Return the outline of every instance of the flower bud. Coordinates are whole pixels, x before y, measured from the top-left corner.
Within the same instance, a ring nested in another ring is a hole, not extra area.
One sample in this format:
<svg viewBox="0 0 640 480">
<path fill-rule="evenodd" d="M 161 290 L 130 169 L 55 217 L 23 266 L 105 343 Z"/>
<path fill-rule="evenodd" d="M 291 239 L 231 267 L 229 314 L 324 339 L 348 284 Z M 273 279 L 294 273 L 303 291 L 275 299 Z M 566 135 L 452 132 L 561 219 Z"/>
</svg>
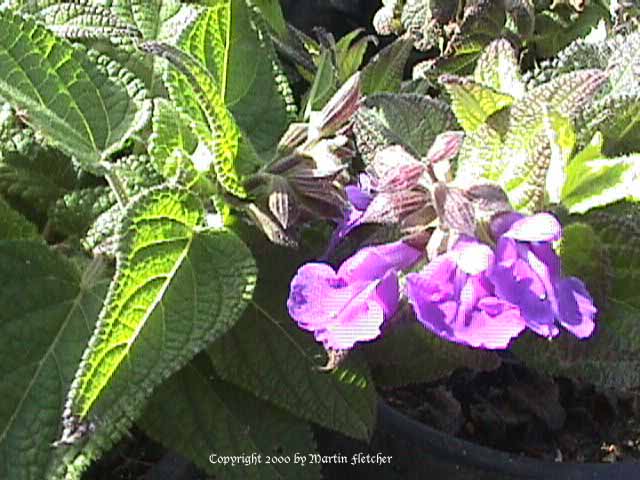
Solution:
<svg viewBox="0 0 640 480">
<path fill-rule="evenodd" d="M 360 72 L 356 72 L 347 80 L 325 105 L 320 112 L 311 112 L 308 130 L 308 141 L 311 142 L 333 135 L 350 120 L 357 108 L 361 97 L 361 79 Z"/>
<path fill-rule="evenodd" d="M 278 143 L 277 150 L 278 154 L 284 156 L 293 153 L 295 149 L 301 146 L 307 141 L 308 125 L 307 123 L 298 122 L 290 124 Z"/>
<path fill-rule="evenodd" d="M 443 161 L 447 161 L 453 159 L 458 153 L 462 145 L 464 137 L 464 132 L 460 131 L 447 131 L 438 135 L 431 146 L 426 156 L 427 161 L 433 164 Z"/>
</svg>

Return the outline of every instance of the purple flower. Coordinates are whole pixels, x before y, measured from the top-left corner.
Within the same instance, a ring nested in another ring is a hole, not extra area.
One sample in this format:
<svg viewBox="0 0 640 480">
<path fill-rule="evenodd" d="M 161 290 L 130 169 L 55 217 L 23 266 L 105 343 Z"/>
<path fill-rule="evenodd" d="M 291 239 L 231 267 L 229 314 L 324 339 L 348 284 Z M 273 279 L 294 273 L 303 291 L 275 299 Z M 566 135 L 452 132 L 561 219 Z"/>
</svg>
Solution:
<svg viewBox="0 0 640 480">
<path fill-rule="evenodd" d="M 490 247 L 470 237 L 462 236 L 452 250 L 433 259 L 422 273 L 412 273 L 407 276 L 407 295 L 419 321 L 436 334 L 450 341 L 471 346 L 492 349 L 506 348 L 512 338 L 517 336 L 526 326 L 517 306 L 497 296 L 489 277 L 494 261 L 494 254 Z"/>
<path fill-rule="evenodd" d="M 552 215 L 543 213 L 528 217 L 517 213 L 509 213 L 498 217 L 492 224 L 492 231 L 497 238 L 496 257 L 496 265 L 490 277 L 498 296 L 517 305 L 528 327 L 540 335 L 550 338 L 556 336 L 559 332 L 556 321 L 580 339 L 591 335 L 595 327 L 594 318 L 597 310 L 582 281 L 574 277 L 565 278 L 561 277 L 561 267 L 559 258 L 552 248 L 552 242 L 561 239 L 561 225 Z"/>
<path fill-rule="evenodd" d="M 343 350 L 351 348 L 356 342 L 371 340 L 380 335 L 380 328 L 384 320 L 390 318 L 397 309 L 399 298 L 397 271 L 409 267 L 421 257 L 422 253 L 400 241 L 388 244 L 364 248 L 348 259 L 340 266 L 337 272 L 329 265 L 322 263 L 309 263 L 302 266 L 292 280 L 287 305 L 290 316 L 296 321 L 301 328 L 314 332 L 316 340 L 323 343 L 326 349 Z"/>
</svg>

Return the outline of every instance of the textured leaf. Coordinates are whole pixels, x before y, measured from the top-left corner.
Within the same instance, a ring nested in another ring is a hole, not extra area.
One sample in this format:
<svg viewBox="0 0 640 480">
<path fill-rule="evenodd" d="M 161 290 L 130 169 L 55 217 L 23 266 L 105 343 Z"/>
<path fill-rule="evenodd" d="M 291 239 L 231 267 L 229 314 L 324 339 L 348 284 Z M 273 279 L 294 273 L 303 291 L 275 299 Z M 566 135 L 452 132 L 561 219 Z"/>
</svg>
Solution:
<svg viewBox="0 0 640 480">
<path fill-rule="evenodd" d="M 183 31 L 195 18 L 197 11 L 193 6 L 185 4 L 179 0 L 111 0 L 113 5 L 110 10 L 116 13 L 123 22 L 134 26 L 141 33 L 142 39 L 162 41 L 173 43 Z"/>
<path fill-rule="evenodd" d="M 550 109 L 555 111 L 572 120 L 588 105 L 603 86 L 607 79 L 606 73 L 598 69 L 585 69 L 561 75 L 544 84 L 538 86 L 530 90 L 522 102 L 526 109 L 526 102 L 535 101 L 548 104 Z"/>
<path fill-rule="evenodd" d="M 401 37 L 377 53 L 367 64 L 362 71 L 362 89 L 363 95 L 370 95 L 376 93 L 386 92 L 395 93 L 399 91 L 403 77 L 405 65 L 411 52 L 412 43 L 410 39 Z"/>
<path fill-rule="evenodd" d="M 153 132 L 149 140 L 149 149 L 155 168 L 167 179 L 177 179 L 183 174 L 193 171 L 193 161 L 192 157 L 196 150 L 199 143 L 197 138 L 190 126 L 190 119 L 181 111 L 176 111 L 168 101 L 156 99 L 152 122 Z"/>
<path fill-rule="evenodd" d="M 605 306 L 612 291 L 614 274 L 612 270 L 609 247 L 605 244 L 592 226 L 582 221 L 577 221 L 563 227 L 562 238 L 558 251 L 562 262 L 562 268 L 564 276 L 574 276 L 582 280 L 593 298 L 596 305 Z M 583 216 L 578 220 L 584 220 Z"/>
<path fill-rule="evenodd" d="M 507 40 L 502 39 L 493 42 L 486 48 L 480 57 L 476 66 L 474 74 L 474 80 L 478 83 L 489 87 L 496 91 L 507 94 L 517 99 L 523 97 L 525 93 L 525 86 L 520 74 L 519 67 L 515 52 Z"/>
<path fill-rule="evenodd" d="M 0 196 L 0 240 L 34 239 L 38 237 L 37 227 L 21 214 L 15 210 Z"/>
<path fill-rule="evenodd" d="M 37 15 L 42 22 L 46 24 L 48 29 L 60 36 L 67 38 L 81 39 L 100 38 L 110 39 L 114 41 L 118 39 L 132 39 L 140 36 L 138 29 L 133 25 L 123 20 L 116 14 L 106 7 L 98 4 L 93 3 L 89 0 L 76 0 L 64 2 L 34 2 L 24 6 L 21 11 Z"/>
<path fill-rule="evenodd" d="M 355 355 L 332 372 L 319 372 L 316 368 L 322 364 L 325 353 L 309 334 L 300 330 L 288 316 L 285 305 L 290 281 L 297 263 L 292 261 L 290 250 L 262 244 L 254 250 L 262 274 L 254 298 L 240 322 L 226 335 L 214 343 L 208 350 L 216 371 L 224 380 L 234 384 L 302 418 L 357 438 L 366 439 L 371 435 L 376 409 L 376 394 L 366 366 Z"/>
<path fill-rule="evenodd" d="M 599 209 L 593 210 L 583 217 L 597 231 L 601 244 L 607 249 L 611 283 L 611 294 L 617 299 L 628 303 L 636 308 L 640 308 L 640 296 L 637 285 L 640 280 L 640 205 L 634 202 L 618 202 L 620 203 Z"/>
<path fill-rule="evenodd" d="M 535 33 L 534 37 L 536 54 L 541 58 L 551 57 L 564 48 L 577 38 L 586 36 L 600 20 L 609 18 L 609 13 L 603 2 L 585 2 L 586 6 L 582 12 L 578 13 L 571 8 L 545 10 L 536 15 L 535 24 Z"/>
<path fill-rule="evenodd" d="M 54 231 L 62 233 L 66 235 L 83 235 L 88 229 L 98 216 L 116 204 L 116 199 L 112 192 L 108 186 L 97 186 L 72 191 L 66 194 L 52 205 L 48 212 L 48 217 L 49 225 Z"/>
<path fill-rule="evenodd" d="M 640 94 L 630 94 L 609 95 L 595 102 L 587 108 L 580 120 L 582 128 L 581 137 L 583 138 L 595 132 L 601 132 L 604 138 L 604 151 L 609 154 L 629 153 L 640 150 Z"/>
<path fill-rule="evenodd" d="M 536 111 L 536 105 L 527 95 L 523 101 L 513 108 L 511 127 L 505 138 L 501 155 L 504 169 L 499 181 L 507 192 L 511 203 L 516 210 L 531 212 L 539 211 L 543 203 L 545 191 L 549 191 L 550 181 L 554 190 L 554 202 L 559 201 L 557 192 L 564 182 L 566 163 L 575 144 L 575 135 L 571 123 L 565 118 L 555 113 Z M 529 100 L 528 105 L 524 100 Z"/>
<path fill-rule="evenodd" d="M 192 363 L 166 381 L 152 397 L 139 424 L 153 438 L 190 459 L 205 471 L 227 479 L 320 479 L 320 464 L 293 464 L 295 452 L 306 456 L 316 451 L 313 436 L 308 424 L 232 385 L 221 381 L 212 374 L 210 361 L 205 358 L 207 364 L 202 366 L 200 361 Z M 236 465 L 212 463 L 208 460 L 213 453 L 219 457 L 245 455 L 250 460 L 252 454 L 261 455 L 261 463 L 253 456 L 254 463 L 243 464 L 241 459 Z M 268 463 L 266 456 L 289 457 L 289 463 Z"/>
<path fill-rule="evenodd" d="M 216 3 L 214 7 L 204 10 L 190 29 L 184 35 L 178 46 L 191 54 L 204 65 L 217 81 L 220 93 L 243 133 L 248 137 L 259 155 L 270 157 L 274 152 L 279 139 L 287 128 L 289 121 L 289 110 L 293 105 L 287 97 L 286 79 L 281 76 L 277 79 L 277 58 L 265 27 L 259 16 L 249 9 L 245 0 L 224 0 Z"/>
<path fill-rule="evenodd" d="M 602 138 L 599 134 L 592 140 L 591 144 L 574 157 L 567 170 L 567 179 L 562 192 L 562 204 L 568 208 L 570 213 L 584 213 L 590 209 L 616 202 L 637 193 L 640 183 L 640 155 L 616 158 L 605 158 L 602 153 Z"/>
<path fill-rule="evenodd" d="M 148 102 L 144 102 L 145 93 L 141 83 L 119 67 L 102 57 L 73 47 L 30 20 L 24 20 L 6 10 L 0 13 L 0 93 L 15 106 L 27 112 L 29 123 L 42 132 L 56 145 L 85 164 L 94 165 L 122 146 L 123 142 L 145 123 L 148 116 Z"/>
<path fill-rule="evenodd" d="M 491 181 L 498 181 L 503 168 L 502 156 L 502 149 L 503 145 L 501 136 L 498 131 L 486 124 L 483 124 L 474 132 L 466 134 L 458 156 L 458 165 L 455 177 L 457 183 L 464 186 L 470 186 L 475 184 L 480 179 Z"/>
<path fill-rule="evenodd" d="M 438 46 L 444 36 L 443 26 L 453 19 L 458 8 L 458 2 L 453 0 L 447 0 L 440 2 L 425 0 L 405 0 L 400 19 L 404 28 L 413 41 L 415 48 L 422 51 L 426 51 L 435 46 Z"/>
<path fill-rule="evenodd" d="M 69 261 L 51 251 L 44 243 L 32 241 L 1 241 L 0 246 L 0 275 L 3 279 L 0 295 L 3 307 L 0 316 L 1 343 L 0 390 L 3 399 L 0 403 L 0 477 L 13 480 L 50 478 L 45 473 L 54 451 L 51 446 L 59 432 L 59 422 L 65 395 L 73 377 L 73 370 L 77 364 L 85 347 L 101 306 L 107 281 L 89 272 L 83 276 Z"/>
<path fill-rule="evenodd" d="M 640 350 L 638 344 L 640 332 L 638 330 L 640 310 L 625 303 L 612 300 L 609 308 L 598 316 L 598 330 L 591 339 L 581 341 L 566 332 L 552 341 L 530 334 L 519 339 L 513 347 L 514 352 L 528 364 L 543 371 L 559 375 L 582 378 L 603 388 L 629 389 L 640 385 Z"/>
<path fill-rule="evenodd" d="M 209 342 L 225 333 L 239 317 L 253 288 L 255 269 L 250 252 L 235 235 L 225 230 L 199 230 L 204 213 L 198 199 L 185 191 L 168 189 L 154 189 L 136 199 L 128 208 L 121 228 L 115 276 L 91 342 L 84 355 L 68 398 L 63 441 L 71 441 L 85 421 L 100 421 L 98 433 L 92 437 L 99 447 L 102 441 L 106 445 L 116 429 L 126 427 L 136 417 L 152 390 L 170 374 L 185 364 Z"/>
<path fill-rule="evenodd" d="M 178 111 L 187 116 L 191 121 L 190 125 L 199 141 L 204 143 L 212 155 L 212 165 L 217 180 L 226 191 L 240 198 L 248 196 L 242 184 L 241 178 L 245 174 L 254 172 L 258 165 L 258 160 L 252 147 L 242 136 L 238 126 L 226 106 L 219 87 L 214 76 L 198 61 L 191 56 L 169 45 L 152 42 L 148 42 L 143 45 L 144 50 L 166 57 L 177 69 L 171 68 L 166 71 L 165 82 L 171 99 Z"/>
<path fill-rule="evenodd" d="M 449 108 L 445 103 L 422 95 L 412 94 L 391 94 L 384 93 L 372 95 L 364 99 L 355 115 L 354 130 L 357 146 L 367 163 L 371 161 L 376 152 L 390 145 L 399 144 L 418 157 L 425 156 L 438 134 L 455 128 L 455 120 Z"/>
<path fill-rule="evenodd" d="M 0 114 L 0 140 L 2 144 L 0 148 L 0 191 L 8 200 L 18 200 L 21 204 L 29 207 L 34 212 L 45 212 L 52 202 L 74 187 L 77 180 L 77 173 L 76 168 L 68 157 L 56 149 L 43 145 L 43 139 L 30 128 L 25 126 L 17 117 L 14 111 L 5 103 Z"/>
<path fill-rule="evenodd" d="M 451 105 L 458 122 L 467 133 L 473 132 L 486 122 L 489 117 L 499 111 L 512 105 L 514 98 L 507 94 L 499 92 L 488 86 L 483 85 L 469 79 L 450 75 L 445 75 L 440 77 L 440 81 L 445 87 L 451 98 Z"/>
<path fill-rule="evenodd" d="M 445 341 L 428 331 L 417 322 L 414 317 L 411 323 L 395 326 L 391 329 L 379 340 L 367 347 L 366 352 L 376 384 L 388 386 L 399 386 L 411 383 L 417 383 L 434 381 L 447 375 L 457 368 L 465 367 L 483 370 L 490 370 L 496 368 L 500 362 L 499 358 L 494 352 L 469 348 Z"/>
</svg>

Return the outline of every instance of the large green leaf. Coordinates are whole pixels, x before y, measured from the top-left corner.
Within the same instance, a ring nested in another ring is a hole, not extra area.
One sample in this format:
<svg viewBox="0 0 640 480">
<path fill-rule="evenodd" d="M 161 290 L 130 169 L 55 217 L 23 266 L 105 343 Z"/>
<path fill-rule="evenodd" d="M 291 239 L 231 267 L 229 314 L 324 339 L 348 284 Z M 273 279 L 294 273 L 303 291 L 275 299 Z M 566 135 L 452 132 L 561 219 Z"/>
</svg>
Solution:
<svg viewBox="0 0 640 480">
<path fill-rule="evenodd" d="M 163 383 L 151 399 L 139 423 L 151 437 L 186 456 L 205 471 L 227 479 L 310 479 L 320 479 L 320 464 L 294 464 L 295 453 L 309 461 L 309 455 L 316 452 L 314 439 L 308 424 L 230 384 L 219 380 L 212 373 L 210 360 L 206 357 L 192 363 Z M 219 463 L 227 456 L 240 457 L 234 465 Z M 267 457 L 286 460 L 282 463 L 270 461 Z"/>
<path fill-rule="evenodd" d="M 515 100 L 511 95 L 497 91 L 488 86 L 467 78 L 458 77 L 451 75 L 445 75 L 440 77 L 440 81 L 445 87 L 451 98 L 451 102 L 452 108 L 460 124 L 465 132 L 472 133 L 485 123 L 490 116 L 503 109 L 512 105 Z"/>
<path fill-rule="evenodd" d="M 640 333 L 638 329 L 640 314 L 640 309 L 619 301 L 611 300 L 610 306 L 598 316 L 598 329 L 592 338 L 582 341 L 565 332 L 558 338 L 552 341 L 530 334 L 519 339 L 514 346 L 514 352 L 528 364 L 543 371 L 559 375 L 582 378 L 603 388 L 611 388 L 626 389 L 640 386 Z"/>
<path fill-rule="evenodd" d="M 91 52 L 76 48 L 30 20 L 23 19 L 7 10 L 0 12 L 0 94 L 15 106 L 25 111 L 28 116 L 28 122 L 46 135 L 48 139 L 70 155 L 87 165 L 95 165 L 119 148 L 136 130 L 141 128 L 148 117 L 149 105 L 144 99 L 145 93 L 141 83 L 117 65 Z"/>
<path fill-rule="evenodd" d="M 390 145 L 400 144 L 417 157 L 425 156 L 438 134 L 444 131 L 454 129 L 456 125 L 452 112 L 446 103 L 426 96 L 415 94 L 397 94 L 381 93 L 372 95 L 363 100 L 355 115 L 354 128 L 356 142 L 365 162 L 371 161 L 376 152 Z"/>
<path fill-rule="evenodd" d="M 153 132 L 150 138 L 149 150 L 156 170 L 168 179 L 175 179 L 180 177 L 183 173 L 193 169 L 193 161 L 192 156 L 195 152 L 199 143 L 197 137 L 189 126 L 190 120 L 183 112 L 175 110 L 167 100 L 157 99 L 154 103 L 154 112 L 152 120 Z"/>
<path fill-rule="evenodd" d="M 47 478 L 46 471 L 54 451 L 51 446 L 58 434 L 65 396 L 72 380 L 74 371 L 88 340 L 102 304 L 107 282 L 99 273 L 100 269 L 87 271 L 83 277 L 72 263 L 50 250 L 44 243 L 35 241 L 1 241 L 0 246 L 0 275 L 3 281 L 0 291 L 1 310 L 0 315 L 0 393 L 3 399 L 0 403 L 0 478 L 14 480 Z"/>
<path fill-rule="evenodd" d="M 200 200 L 184 190 L 159 188 L 151 190 L 139 197 L 128 207 L 120 233 L 115 276 L 91 342 L 85 352 L 68 398 L 63 441 L 71 441 L 86 422 L 99 422 L 91 455 L 95 455 L 116 435 L 114 431 L 127 426 L 137 415 L 154 388 L 168 376 L 183 366 L 211 341 L 225 333 L 239 317 L 253 288 L 255 277 L 255 266 L 250 252 L 234 234 L 226 230 L 204 230 L 200 227 L 204 214 Z"/>
<path fill-rule="evenodd" d="M 132 39 L 140 36 L 140 31 L 132 24 L 125 21 L 114 12 L 105 6 L 81 0 L 77 1 L 62 1 L 28 2 L 21 6 L 21 12 L 37 15 L 42 22 L 52 31 L 61 37 L 78 39 L 107 38 L 116 41 L 120 39 Z"/>
<path fill-rule="evenodd" d="M 190 53 L 204 65 L 217 81 L 221 95 L 243 133 L 248 137 L 258 154 L 266 156 L 265 163 L 274 152 L 279 139 L 286 129 L 289 122 L 289 109 L 293 106 L 280 89 L 287 88 L 284 76 L 276 77 L 277 58 L 269 37 L 259 17 L 247 5 L 246 0 L 224 0 L 203 11 L 179 43 L 180 47 Z"/>
<path fill-rule="evenodd" d="M 25 218 L 22 214 L 15 210 L 6 202 L 4 198 L 0 197 L 0 240 L 34 239 L 38 237 L 38 233 L 35 225 Z"/>
<path fill-rule="evenodd" d="M 490 43 L 483 52 L 479 59 L 474 72 L 474 80 L 479 83 L 489 87 L 498 92 L 506 93 L 514 98 L 521 98 L 525 92 L 525 86 L 520 74 L 516 53 L 507 40 L 501 39 Z"/>
<path fill-rule="evenodd" d="M 405 37 L 401 37 L 377 53 L 367 64 L 362 70 L 362 91 L 363 95 L 369 95 L 382 92 L 397 93 L 400 89 L 404 73 L 404 68 L 412 49 L 412 40 Z"/>
<path fill-rule="evenodd" d="M 598 242 L 606 249 L 608 256 L 607 267 L 609 271 L 608 279 L 611 283 L 611 295 L 615 298 L 630 304 L 640 309 L 640 292 L 637 287 L 640 276 L 640 204 L 633 202 L 619 202 L 604 208 L 595 209 L 582 217 L 592 226 L 598 235 Z"/>
<path fill-rule="evenodd" d="M 553 190 L 552 202 L 559 202 L 559 191 L 564 181 L 566 164 L 575 144 L 575 135 L 571 122 L 565 117 L 548 108 L 547 104 L 536 102 L 530 92 L 512 108 L 510 128 L 505 137 L 498 168 L 502 171 L 499 182 L 505 189 L 514 208 L 520 211 L 532 212 L 539 211 L 543 205 L 545 193 Z"/>
<path fill-rule="evenodd" d="M 237 124 L 226 106 L 216 79 L 203 64 L 189 54 L 169 45 L 156 42 L 147 42 L 142 46 L 146 51 L 166 57 L 176 68 L 168 68 L 165 74 L 165 82 L 171 100 L 179 112 L 190 120 L 189 124 L 195 136 L 207 151 L 217 181 L 227 192 L 244 199 L 247 193 L 242 183 L 243 176 L 254 172 L 259 166 L 260 162 L 252 145 L 241 133 Z M 176 143 L 175 139 L 160 140 L 166 143 Z M 164 135 L 172 133 L 164 128 Z"/>
<path fill-rule="evenodd" d="M 615 158 L 605 158 L 602 152 L 603 137 L 598 133 L 589 145 L 573 158 L 567 169 L 567 180 L 562 191 L 562 204 L 568 208 L 570 213 L 584 213 L 592 208 L 601 207 L 624 199 L 638 193 L 637 191 L 640 184 L 640 155 Z"/>
<path fill-rule="evenodd" d="M 324 363 L 325 352 L 309 333 L 302 331 L 288 315 L 285 304 L 290 280 L 294 274 L 298 258 L 292 258 L 290 250 L 267 245 L 261 240 L 254 249 L 261 274 L 255 295 L 243 317 L 231 331 L 212 345 L 208 351 L 213 361 L 214 369 L 224 380 L 234 384 L 302 418 L 357 438 L 367 439 L 371 433 L 375 419 L 376 397 L 374 386 L 365 364 L 358 359 L 357 352 L 333 372 L 319 372 L 317 367 Z"/>
</svg>

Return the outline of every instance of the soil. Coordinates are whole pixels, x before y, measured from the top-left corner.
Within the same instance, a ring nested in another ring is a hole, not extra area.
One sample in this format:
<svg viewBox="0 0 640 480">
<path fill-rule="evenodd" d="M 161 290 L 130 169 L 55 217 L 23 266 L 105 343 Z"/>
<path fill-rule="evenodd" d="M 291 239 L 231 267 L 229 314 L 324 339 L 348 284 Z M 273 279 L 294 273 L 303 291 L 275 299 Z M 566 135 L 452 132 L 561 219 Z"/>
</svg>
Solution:
<svg viewBox="0 0 640 480">
<path fill-rule="evenodd" d="M 460 369 L 441 381 L 395 388 L 380 388 L 380 395 L 393 407 L 425 424 L 444 432 L 472 442 L 496 449 L 549 461 L 564 462 L 640 462 L 640 390 L 622 391 L 601 391 L 591 384 L 568 378 L 547 376 L 531 370 L 520 364 L 504 363 L 497 370 L 489 372 L 475 372 L 468 369 Z"/>
</svg>

